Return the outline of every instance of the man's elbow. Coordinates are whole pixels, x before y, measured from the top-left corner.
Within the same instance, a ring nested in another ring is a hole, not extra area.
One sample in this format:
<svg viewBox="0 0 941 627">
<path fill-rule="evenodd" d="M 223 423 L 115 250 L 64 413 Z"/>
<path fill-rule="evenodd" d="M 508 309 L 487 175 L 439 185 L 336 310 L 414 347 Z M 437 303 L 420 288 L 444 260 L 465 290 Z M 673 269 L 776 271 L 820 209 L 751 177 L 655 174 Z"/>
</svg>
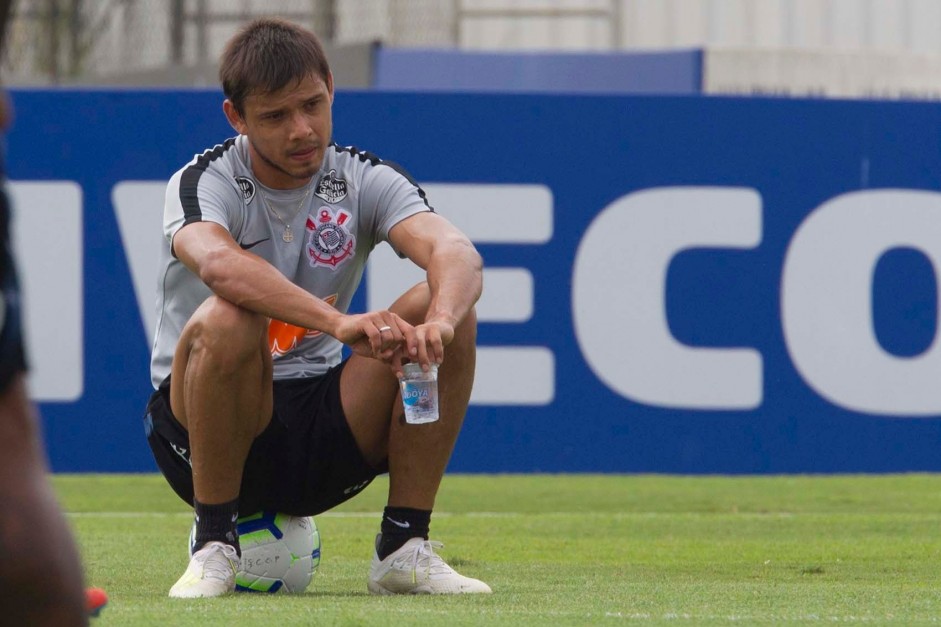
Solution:
<svg viewBox="0 0 941 627">
<path fill-rule="evenodd" d="M 483 262 L 482 257 L 472 243 L 467 239 L 465 245 L 468 247 L 467 252 L 469 263 L 477 274 L 482 274 Z"/>
<path fill-rule="evenodd" d="M 452 245 L 457 252 L 458 250 L 458 256 L 463 259 L 465 264 L 475 273 L 479 275 L 482 273 L 483 265 L 483 261 L 481 256 L 471 241 L 465 237 L 461 237 L 453 239 Z"/>
<path fill-rule="evenodd" d="M 220 290 L 224 290 L 225 286 L 230 280 L 232 275 L 233 267 L 231 256 L 227 250 L 223 249 L 217 249 L 206 254 L 202 260 L 198 268 L 198 276 L 206 286 L 216 294 L 220 294 Z"/>
<path fill-rule="evenodd" d="M 483 287 L 482 283 L 483 271 L 483 260 L 476 248 L 469 240 L 464 239 L 461 244 L 464 247 L 463 251 L 467 264 L 471 271 L 474 278 L 472 287 L 474 291 L 474 302 L 481 297 Z"/>
</svg>

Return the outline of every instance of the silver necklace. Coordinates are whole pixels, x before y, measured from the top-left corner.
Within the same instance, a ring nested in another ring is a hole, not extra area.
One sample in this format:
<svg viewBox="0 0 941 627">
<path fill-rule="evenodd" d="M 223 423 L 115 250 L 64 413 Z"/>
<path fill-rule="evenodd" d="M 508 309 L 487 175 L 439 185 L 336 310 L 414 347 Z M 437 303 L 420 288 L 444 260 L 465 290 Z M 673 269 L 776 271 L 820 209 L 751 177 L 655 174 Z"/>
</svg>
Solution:
<svg viewBox="0 0 941 627">
<path fill-rule="evenodd" d="M 293 213 L 287 222 L 280 215 L 272 206 L 267 195 L 262 190 L 261 193 L 267 208 L 278 220 L 285 227 L 281 237 L 284 242 L 289 243 L 293 241 L 294 237 L 290 224 L 298 214 L 305 204 L 311 192 L 313 177 L 308 184 L 307 189 Z"/>
</svg>

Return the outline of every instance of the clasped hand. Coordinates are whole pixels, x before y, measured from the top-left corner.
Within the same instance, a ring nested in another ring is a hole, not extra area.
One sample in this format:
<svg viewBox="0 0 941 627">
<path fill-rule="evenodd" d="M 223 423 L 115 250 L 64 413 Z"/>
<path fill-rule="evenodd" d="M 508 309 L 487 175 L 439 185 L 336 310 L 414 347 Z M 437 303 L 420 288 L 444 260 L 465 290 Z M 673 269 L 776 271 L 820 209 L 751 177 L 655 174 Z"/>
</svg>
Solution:
<svg viewBox="0 0 941 627">
<path fill-rule="evenodd" d="M 416 326 L 411 325 L 393 312 L 383 310 L 374 312 L 344 316 L 338 327 L 335 337 L 350 347 L 355 354 L 376 359 L 388 364 L 398 378 L 402 376 L 402 364 L 408 362 L 417 362 L 425 369 L 432 364 L 440 365 L 444 358 L 444 349 L 454 338 L 454 328 L 449 322 L 441 320 L 430 320 Z"/>
</svg>

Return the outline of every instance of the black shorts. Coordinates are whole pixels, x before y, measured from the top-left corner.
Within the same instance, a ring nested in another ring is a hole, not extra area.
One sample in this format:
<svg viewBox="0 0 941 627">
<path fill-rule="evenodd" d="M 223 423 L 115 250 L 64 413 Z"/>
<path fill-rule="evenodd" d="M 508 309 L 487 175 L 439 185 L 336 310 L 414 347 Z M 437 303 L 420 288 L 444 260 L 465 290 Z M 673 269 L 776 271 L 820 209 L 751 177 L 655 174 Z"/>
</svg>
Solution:
<svg viewBox="0 0 941 627">
<path fill-rule="evenodd" d="M 268 427 L 253 442 L 245 465 L 240 491 L 239 511 L 243 514 L 272 510 L 298 516 L 319 514 L 355 496 L 386 468 L 372 468 L 364 459 L 353 437 L 340 403 L 339 382 L 345 361 L 320 377 L 274 381 L 274 415 Z M 157 465 L 176 493 L 192 507 L 194 495 L 188 433 L 173 415 L 169 405 L 169 377 L 151 397 L 144 420 L 146 434 Z"/>
<path fill-rule="evenodd" d="M 10 213 L 7 192 L 0 186 L 0 295 L 0 316 L 2 316 L 2 329 L 0 329 L 0 392 L 5 390 L 16 374 L 26 370 L 25 356 L 22 336 L 20 295 L 15 264 L 12 254 L 9 238 Z"/>
</svg>

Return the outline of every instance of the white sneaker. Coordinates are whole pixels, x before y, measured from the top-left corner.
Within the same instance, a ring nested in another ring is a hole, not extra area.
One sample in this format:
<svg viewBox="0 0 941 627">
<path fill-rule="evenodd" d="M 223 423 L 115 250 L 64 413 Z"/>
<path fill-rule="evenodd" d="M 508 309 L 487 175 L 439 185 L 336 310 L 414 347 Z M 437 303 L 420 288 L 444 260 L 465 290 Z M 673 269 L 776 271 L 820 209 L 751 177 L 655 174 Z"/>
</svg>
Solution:
<svg viewBox="0 0 941 627">
<path fill-rule="evenodd" d="M 169 596 L 175 598 L 217 597 L 235 590 L 235 578 L 239 563 L 239 558 L 235 547 L 221 542 L 214 541 L 208 543 L 201 549 L 192 555 L 188 568 L 169 591 Z"/>
<path fill-rule="evenodd" d="M 376 553 L 373 558 L 368 583 L 369 593 L 382 595 L 401 594 L 439 594 L 492 593 L 491 588 L 481 581 L 463 576 L 455 571 L 435 553 L 434 549 L 442 547 L 442 543 L 417 537 L 411 539 L 400 548 L 380 561 Z"/>
</svg>

